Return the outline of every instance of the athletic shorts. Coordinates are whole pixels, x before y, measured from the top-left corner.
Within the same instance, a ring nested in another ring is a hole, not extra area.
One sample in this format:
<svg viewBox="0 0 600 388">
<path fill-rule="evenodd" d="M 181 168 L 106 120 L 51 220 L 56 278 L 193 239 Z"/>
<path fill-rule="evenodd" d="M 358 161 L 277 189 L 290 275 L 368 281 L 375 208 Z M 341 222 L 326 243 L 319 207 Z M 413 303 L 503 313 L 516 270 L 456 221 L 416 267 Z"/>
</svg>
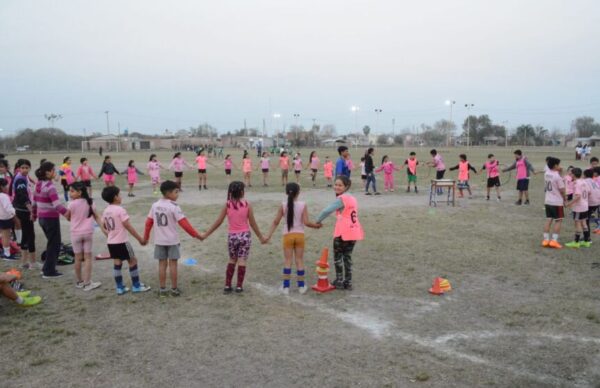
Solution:
<svg viewBox="0 0 600 388">
<path fill-rule="evenodd" d="M 528 191 L 529 181 L 529 179 L 519 179 L 517 182 L 517 188 L 516 186 L 517 191 Z"/>
<path fill-rule="evenodd" d="M 546 218 L 547 218 L 555 220 L 562 220 L 564 217 L 564 208 L 563 206 L 551 205 L 545 205 Z"/>
<path fill-rule="evenodd" d="M 181 178 L 183 176 L 183 172 L 174 172 L 174 176 L 177 178 Z"/>
<path fill-rule="evenodd" d="M 74 254 L 81 253 L 92 253 L 93 238 L 93 234 L 91 232 L 90 234 L 78 235 L 71 235 L 71 243 Z"/>
<path fill-rule="evenodd" d="M 281 173 L 282 177 L 288 177 L 288 171 L 287 169 L 283 169 L 282 171 L 281 169 Z"/>
<path fill-rule="evenodd" d="M 367 175 L 361 175 L 361 179 L 364 180 L 368 179 L 367 178 Z"/>
<path fill-rule="evenodd" d="M 151 176 L 151 182 L 153 185 L 156 184 L 160 184 L 160 175 L 156 176 Z"/>
<path fill-rule="evenodd" d="M 487 179 L 487 188 L 498 187 L 502 186 L 501 185 L 499 176 L 495 176 L 497 177 L 492 177 Z"/>
<path fill-rule="evenodd" d="M 103 179 L 105 183 L 114 183 L 115 181 L 115 179 L 114 174 L 104 174 L 104 175 Z"/>
<path fill-rule="evenodd" d="M 249 255 L 251 244 L 251 235 L 249 231 L 248 232 L 234 233 L 228 233 L 228 247 L 229 255 L 231 259 L 247 259 Z"/>
<path fill-rule="evenodd" d="M 291 249 L 296 248 L 304 248 L 305 244 L 305 238 L 304 233 L 289 233 L 284 235 L 283 236 L 283 248 Z"/>
<path fill-rule="evenodd" d="M 315 174 L 317 174 L 318 170 L 319 169 L 312 169 L 311 167 L 311 171 Z"/>
<path fill-rule="evenodd" d="M 124 243 L 116 244 L 107 244 L 110 256 L 113 259 L 125 260 L 129 260 L 135 257 L 134 252 L 129 242 Z"/>
<path fill-rule="evenodd" d="M 269 169 L 267 168 L 265 169 L 264 167 L 262 170 L 263 173 L 268 173 L 269 171 Z"/>
<path fill-rule="evenodd" d="M 408 181 L 409 183 L 412 182 L 416 183 L 417 181 L 417 177 L 416 175 L 408 174 L 407 177 L 408 177 Z"/>
<path fill-rule="evenodd" d="M 0 230 L 12 230 L 14 227 L 14 219 L 10 219 L 6 220 L 0 220 Z"/>
<path fill-rule="evenodd" d="M 591 219 L 593 215 L 596 215 L 597 217 L 597 212 L 599 208 L 599 206 L 589 206 L 588 209 L 588 217 Z"/>
<path fill-rule="evenodd" d="M 436 170 L 436 179 L 439 180 L 444 178 L 444 175 L 446 170 Z"/>
<path fill-rule="evenodd" d="M 573 212 L 573 218 L 576 222 L 577 221 L 587 220 L 588 216 L 588 211 L 584 211 L 586 212 Z"/>
<path fill-rule="evenodd" d="M 198 173 L 205 174 L 206 173 L 206 169 L 198 169 Z"/>
<path fill-rule="evenodd" d="M 225 174 L 227 175 L 231 175 L 231 169 L 225 169 Z"/>
<path fill-rule="evenodd" d="M 91 180 L 85 180 L 81 181 L 83 182 L 85 187 L 89 187 L 88 188 L 92 186 L 91 184 Z"/>
<path fill-rule="evenodd" d="M 158 260 L 162 260 L 171 259 L 176 260 L 181 257 L 180 250 L 180 243 L 175 245 L 167 245 L 169 246 L 161 245 L 155 245 L 154 252 L 154 258 Z"/>
<path fill-rule="evenodd" d="M 294 171 L 296 175 L 297 175 L 301 174 L 301 170 L 296 170 Z"/>
<path fill-rule="evenodd" d="M 458 189 L 466 189 L 470 188 L 468 180 L 464 181 L 458 181 L 457 186 Z"/>
</svg>

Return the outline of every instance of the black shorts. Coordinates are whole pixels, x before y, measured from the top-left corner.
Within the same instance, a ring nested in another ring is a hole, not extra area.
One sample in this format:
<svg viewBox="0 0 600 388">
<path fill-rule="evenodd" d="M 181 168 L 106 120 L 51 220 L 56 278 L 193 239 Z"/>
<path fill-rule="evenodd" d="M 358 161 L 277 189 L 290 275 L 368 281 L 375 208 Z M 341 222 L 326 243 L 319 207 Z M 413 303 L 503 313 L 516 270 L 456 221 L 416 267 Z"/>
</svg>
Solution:
<svg viewBox="0 0 600 388">
<path fill-rule="evenodd" d="M 517 188 L 516 186 L 517 191 L 528 191 L 529 181 L 529 179 L 519 179 L 517 182 Z"/>
<path fill-rule="evenodd" d="M 546 203 L 545 207 L 546 217 L 547 218 L 555 220 L 562 220 L 564 217 L 564 208 L 563 206 L 551 205 L 547 205 Z"/>
<path fill-rule="evenodd" d="M 177 178 L 181 178 L 183 176 L 183 172 L 174 172 L 174 176 Z"/>
<path fill-rule="evenodd" d="M 129 242 L 124 243 L 116 244 L 107 244 L 110 256 L 113 259 L 125 260 L 129 260 L 135 257 L 134 252 Z"/>
<path fill-rule="evenodd" d="M 364 180 L 368 179 L 367 178 L 367 175 L 361 175 L 361 179 Z"/>
<path fill-rule="evenodd" d="M 265 169 L 264 167 L 262 170 L 263 173 L 268 173 L 269 171 L 269 169 L 267 168 Z"/>
<path fill-rule="evenodd" d="M 588 211 L 588 217 L 591 218 L 592 218 L 593 215 L 596 215 L 597 218 L 597 212 L 599 208 L 599 206 L 589 206 Z"/>
<path fill-rule="evenodd" d="M 83 182 L 85 187 L 91 187 L 91 180 L 84 180 L 81 182 Z"/>
<path fill-rule="evenodd" d="M 570 201 L 573 199 L 573 194 L 568 194 L 567 196 L 567 200 Z"/>
<path fill-rule="evenodd" d="M 206 173 L 206 169 L 198 169 L 198 173 L 206 174 L 204 173 Z"/>
<path fill-rule="evenodd" d="M 295 174 L 297 175 L 301 174 L 301 170 L 295 170 Z"/>
<path fill-rule="evenodd" d="M 586 212 L 573 212 L 573 218 L 576 222 L 577 221 L 587 220 L 588 216 L 588 211 L 584 211 Z"/>
<path fill-rule="evenodd" d="M 444 175 L 446 170 L 438 170 L 440 171 L 436 171 L 436 179 L 439 180 L 444 178 Z"/>
<path fill-rule="evenodd" d="M 0 220 L 0 230 L 12 230 L 14 227 L 14 219 L 10 219 L 6 220 Z"/>
<path fill-rule="evenodd" d="M 318 171 L 318 169 L 311 169 L 311 170 L 315 175 Z"/>
<path fill-rule="evenodd" d="M 230 169 L 225 169 L 226 176 L 227 175 L 231 175 L 231 171 L 233 170 Z"/>
<path fill-rule="evenodd" d="M 501 186 L 500 179 L 498 176 L 497 177 L 489 178 L 487 180 L 487 188 L 498 187 L 500 187 Z"/>
</svg>

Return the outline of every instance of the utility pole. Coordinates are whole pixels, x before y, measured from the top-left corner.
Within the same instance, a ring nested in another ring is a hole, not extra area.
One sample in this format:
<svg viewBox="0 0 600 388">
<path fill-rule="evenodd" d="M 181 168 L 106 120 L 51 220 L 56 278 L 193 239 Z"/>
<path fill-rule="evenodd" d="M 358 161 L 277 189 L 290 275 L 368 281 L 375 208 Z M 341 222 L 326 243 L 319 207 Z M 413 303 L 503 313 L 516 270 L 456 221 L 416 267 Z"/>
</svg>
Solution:
<svg viewBox="0 0 600 388">
<path fill-rule="evenodd" d="M 467 149 L 469 149 L 470 145 L 470 112 L 471 110 L 474 106 L 474 104 L 470 103 L 466 104 L 465 105 L 465 109 L 466 107 L 468 112 L 467 125 Z"/>
<path fill-rule="evenodd" d="M 118 120 L 118 125 L 117 142 L 117 152 L 121 151 L 120 150 L 120 123 Z"/>
<path fill-rule="evenodd" d="M 107 111 L 109 110 L 105 111 L 107 123 L 107 135 L 110 135 L 109 117 L 109 111 Z"/>
<path fill-rule="evenodd" d="M 376 108 L 374 111 L 376 115 L 376 127 L 375 132 L 378 133 L 379 129 L 379 114 L 382 113 L 382 109 Z"/>
</svg>

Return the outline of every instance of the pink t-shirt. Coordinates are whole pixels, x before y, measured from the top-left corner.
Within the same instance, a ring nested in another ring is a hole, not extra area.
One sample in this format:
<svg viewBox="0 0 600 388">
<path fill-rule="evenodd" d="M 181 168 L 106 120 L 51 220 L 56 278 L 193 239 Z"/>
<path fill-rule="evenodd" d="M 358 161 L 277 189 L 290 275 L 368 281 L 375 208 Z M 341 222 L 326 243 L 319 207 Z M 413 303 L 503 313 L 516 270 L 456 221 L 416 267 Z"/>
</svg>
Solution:
<svg viewBox="0 0 600 388">
<path fill-rule="evenodd" d="M 320 161 L 318 157 L 317 156 L 313 156 L 312 160 L 310 162 L 310 168 L 315 170 L 319 168 Z"/>
<path fill-rule="evenodd" d="M 330 178 L 333 177 L 333 163 L 330 161 L 326 161 L 323 166 L 324 171 L 324 175 L 326 178 Z"/>
<path fill-rule="evenodd" d="M 569 195 L 573 194 L 574 187 L 574 183 L 572 178 L 568 173 L 564 178 L 565 183 L 566 187 L 566 194 Z"/>
<path fill-rule="evenodd" d="M 169 246 L 179 244 L 180 242 L 178 231 L 178 222 L 185 217 L 180 207 L 174 202 L 170 200 L 162 198 L 153 204 L 148 215 L 154 222 L 154 241 L 155 245 Z"/>
<path fill-rule="evenodd" d="M 147 167 L 150 177 L 156 177 L 160 176 L 160 164 L 156 161 L 150 161 L 147 165 Z"/>
<path fill-rule="evenodd" d="M 302 214 L 304 210 L 305 206 L 305 202 L 299 201 L 294 201 L 294 219 L 292 229 L 288 231 L 287 218 L 287 200 L 282 203 L 284 217 L 282 218 L 283 226 L 283 234 L 296 233 L 304 233 L 304 226 L 302 218 Z"/>
<path fill-rule="evenodd" d="M 286 170 L 290 169 L 289 168 L 289 158 L 288 156 L 284 156 L 279 158 L 279 165 L 281 169 Z"/>
<path fill-rule="evenodd" d="M 261 159 L 261 169 L 269 169 L 270 163 L 270 159 L 265 157 L 264 157 L 262 158 Z"/>
<path fill-rule="evenodd" d="M 252 160 L 249 158 L 244 158 L 242 162 L 242 168 L 244 173 L 251 172 L 252 170 Z"/>
<path fill-rule="evenodd" d="M 438 154 L 433 158 L 433 164 L 437 171 L 442 171 L 446 169 L 446 167 L 443 161 L 442 155 Z"/>
<path fill-rule="evenodd" d="M 250 229 L 248 220 L 249 208 L 249 204 L 244 200 L 238 202 L 230 201 L 227 202 L 227 215 L 228 221 L 229 233 L 237 233 L 248 232 Z"/>
<path fill-rule="evenodd" d="M 180 157 L 176 158 L 174 158 L 171 162 L 169 168 L 176 172 L 182 172 L 184 168 L 186 163 L 184 159 Z"/>
<path fill-rule="evenodd" d="M 574 183 L 574 194 L 573 192 L 574 198 L 579 194 L 580 198 L 572 207 L 573 212 L 588 212 L 588 203 L 589 193 L 590 189 L 584 179 L 577 179 Z"/>
<path fill-rule="evenodd" d="M 499 168 L 498 170 L 499 163 L 497 160 L 491 161 L 493 162 L 487 161 L 485 164 L 485 168 L 487 172 L 487 177 L 490 178 L 494 178 L 499 176 Z"/>
<path fill-rule="evenodd" d="M 232 169 L 232 160 L 230 159 L 225 159 L 224 161 L 224 165 L 225 169 L 230 170 Z"/>
<path fill-rule="evenodd" d="M 599 206 L 600 204 L 600 185 L 595 181 L 591 178 L 586 178 L 585 180 L 588 185 L 590 190 L 590 194 L 588 199 L 588 203 L 589 207 L 595 206 Z"/>
<path fill-rule="evenodd" d="M 122 207 L 118 205 L 110 205 L 103 211 L 102 217 L 104 225 L 108 232 L 107 243 L 110 244 L 119 244 L 127 242 L 129 239 L 128 231 L 123 227 L 123 222 L 129 220 L 129 216 L 126 210 Z"/>
<path fill-rule="evenodd" d="M 294 170 L 297 171 L 301 171 L 302 169 L 302 159 L 298 158 L 296 158 L 293 162 L 294 166 Z"/>
<path fill-rule="evenodd" d="M 565 189 L 565 184 L 560 174 L 556 171 L 549 170 L 545 173 L 544 177 L 545 181 L 545 204 L 555 206 L 564 206 L 564 201 L 563 196 L 560 191 Z"/>
<path fill-rule="evenodd" d="M 196 157 L 197 168 L 202 170 L 206 169 L 206 156 L 200 155 Z"/>
<path fill-rule="evenodd" d="M 77 170 L 77 175 L 82 181 L 86 181 L 91 180 L 93 172 L 92 168 L 88 165 L 80 165 Z"/>
<path fill-rule="evenodd" d="M 70 230 L 72 236 L 78 236 L 90 234 L 93 234 L 94 230 L 94 216 L 89 216 L 89 205 L 85 199 L 80 198 L 68 202 L 68 209 L 70 212 Z M 95 212 L 95 207 L 93 203 L 92 207 Z"/>
<path fill-rule="evenodd" d="M 131 166 L 127 168 L 127 179 L 129 184 L 133 184 L 137 183 L 138 179 L 137 176 L 137 170 L 135 166 Z"/>
</svg>

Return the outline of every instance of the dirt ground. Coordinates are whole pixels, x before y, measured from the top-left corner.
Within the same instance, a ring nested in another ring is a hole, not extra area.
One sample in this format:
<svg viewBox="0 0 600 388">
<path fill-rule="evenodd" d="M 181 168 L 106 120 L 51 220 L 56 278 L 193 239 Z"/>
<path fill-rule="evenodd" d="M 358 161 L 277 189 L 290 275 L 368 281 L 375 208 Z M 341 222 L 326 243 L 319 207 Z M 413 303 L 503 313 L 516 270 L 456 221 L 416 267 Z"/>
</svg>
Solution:
<svg viewBox="0 0 600 388">
<path fill-rule="evenodd" d="M 150 293 L 115 295 L 111 261 L 95 261 L 94 278 L 103 282 L 102 288 L 88 293 L 74 288 L 73 267 L 61 267 L 66 276 L 55 280 L 42 280 L 36 270 L 25 272 L 25 285 L 44 298 L 43 304 L 24 310 L 0 299 L 0 387 L 82 386 L 105 387 L 218 386 L 405 386 L 600 387 L 600 274 L 598 238 L 591 249 L 551 250 L 540 247 L 543 218 L 543 175 L 531 178 L 531 206 L 515 206 L 514 173 L 504 188 L 501 202 L 484 200 L 482 175 L 473 176 L 474 199 L 460 199 L 454 208 L 442 204 L 435 208 L 428 207 L 428 167 L 419 170 L 420 194 L 406 193 L 402 189 L 376 197 L 364 197 L 357 178 L 352 189 L 359 201 L 359 215 L 367 236 L 354 250 L 354 291 L 298 294 L 294 286 L 289 297 L 279 294 L 282 254 L 279 230 L 269 245 L 262 245 L 254 238 L 244 294 L 222 295 L 226 261 L 226 224 L 205 241 L 192 240 L 181 231 L 183 258 L 196 258 L 197 266 L 179 265 L 181 297 L 158 298 L 157 262 L 152 258 L 153 247 L 132 243 L 139 259 L 142 281 L 154 288 Z M 209 190 L 198 192 L 195 172 L 184 173 L 184 190 L 178 202 L 194 226 L 204 231 L 213 222 L 226 198 L 225 181 L 220 161 L 213 162 L 220 167 L 209 169 Z M 283 197 L 277 173 L 272 174 L 269 188 L 262 188 L 258 171 L 246 196 L 254 207 L 260 229 L 266 232 Z M 334 220 L 329 217 L 320 231 L 307 230 L 307 284 L 316 283 L 315 264 L 323 247 L 330 247 Z M 147 177 L 141 177 L 136 199 L 124 198 L 125 206 L 140 232 L 151 203 L 157 198 L 151 195 Z M 301 197 L 308 203 L 311 219 L 335 197 L 325 186 L 320 174 L 317 188 L 310 187 L 307 172 L 303 172 Z M 574 163 L 572 150 L 559 149 L 525 150 L 536 169 L 542 170 L 545 156 L 551 154 L 563 159 L 563 167 Z M 512 161 L 511 149 L 469 149 L 470 161 L 480 169 L 489 151 L 496 153 L 502 164 Z M 427 293 L 435 276 L 448 277 L 454 290 L 441 297 Z M 130 157 L 145 168 L 147 153 L 115 155 L 115 164 L 123 168 Z M 385 152 L 399 163 L 411 150 L 398 148 L 375 150 L 377 162 Z M 457 164 L 459 149 L 441 150 L 447 165 Z M 559 240 L 563 243 L 572 240 L 573 226 L 569 219 Z M 96 231 L 94 252 L 105 251 L 105 237 Z M 42 251 L 46 240 L 38 228 L 38 252 Z M 428 149 L 417 149 L 419 160 L 428 160 Z M 320 149 L 319 156 L 335 158 L 335 151 Z M 68 242 L 68 222 L 62 219 L 63 239 Z M 168 164 L 171 153 L 160 153 L 162 164 Z M 403 189 L 405 171 L 395 174 Z M 363 150 L 352 150 L 353 158 L 357 163 Z M 98 169 L 101 160 L 94 154 L 92 164 Z M 0 271 L 9 269 L 7 262 L 0 262 Z M 101 211 L 106 205 L 98 198 L 97 205 Z M 240 152 L 235 152 L 235 163 L 240 164 Z M 184 154 L 188 161 L 193 160 L 193 153 Z M 57 162 L 63 155 L 49 155 Z M 305 161 L 310 150 L 302 150 Z"/>
</svg>

